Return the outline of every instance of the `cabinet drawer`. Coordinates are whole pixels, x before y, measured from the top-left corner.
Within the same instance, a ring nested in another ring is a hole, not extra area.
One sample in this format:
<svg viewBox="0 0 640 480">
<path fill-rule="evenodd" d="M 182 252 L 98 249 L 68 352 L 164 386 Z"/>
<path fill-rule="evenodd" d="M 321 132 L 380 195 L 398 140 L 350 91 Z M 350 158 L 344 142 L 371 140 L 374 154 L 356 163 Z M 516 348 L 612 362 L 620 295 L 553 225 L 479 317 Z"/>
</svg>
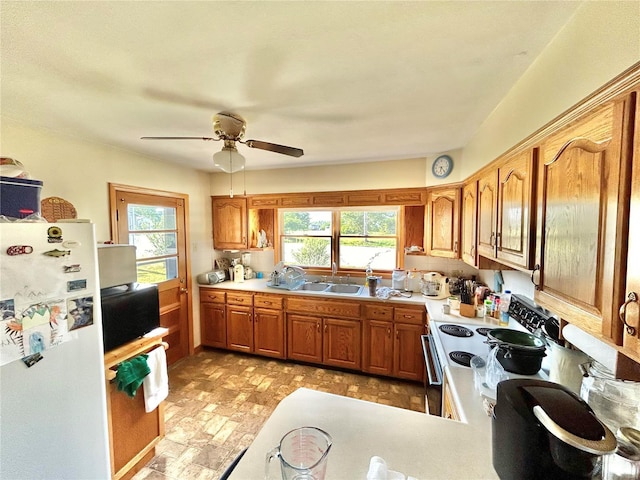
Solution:
<svg viewBox="0 0 640 480">
<path fill-rule="evenodd" d="M 391 321 L 393 318 L 393 307 L 387 306 L 369 305 L 365 305 L 365 318 L 375 320 L 387 320 Z"/>
<path fill-rule="evenodd" d="M 227 292 L 227 299 L 226 303 L 230 305 L 244 305 L 251 306 L 253 303 L 253 293 L 245 293 Z"/>
<path fill-rule="evenodd" d="M 200 302 L 217 303 L 225 303 L 225 292 L 221 291 L 218 291 L 206 288 L 200 288 Z"/>
<path fill-rule="evenodd" d="M 424 320 L 425 309 L 418 309 L 400 308 L 396 307 L 394 314 L 394 321 L 399 322 L 413 324 L 422 324 Z"/>
<path fill-rule="evenodd" d="M 283 306 L 283 299 L 281 296 L 256 294 L 254 297 L 254 306 L 257 307 L 282 310 Z"/>
<path fill-rule="evenodd" d="M 353 318 L 360 318 L 361 312 L 361 307 L 359 302 L 350 302 L 333 299 L 315 299 L 295 297 L 287 297 L 287 311 L 292 311 L 310 313 L 322 316 L 333 316 Z"/>
</svg>

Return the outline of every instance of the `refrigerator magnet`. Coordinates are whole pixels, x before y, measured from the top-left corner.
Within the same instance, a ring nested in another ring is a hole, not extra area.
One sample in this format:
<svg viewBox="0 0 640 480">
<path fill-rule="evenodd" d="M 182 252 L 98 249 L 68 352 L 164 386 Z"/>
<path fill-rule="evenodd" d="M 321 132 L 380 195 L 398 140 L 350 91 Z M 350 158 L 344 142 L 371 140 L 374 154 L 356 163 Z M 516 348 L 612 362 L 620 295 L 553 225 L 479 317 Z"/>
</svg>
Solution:
<svg viewBox="0 0 640 480">
<path fill-rule="evenodd" d="M 67 317 L 69 326 L 68 325 L 69 331 L 88 326 L 93 324 L 93 296 L 85 297 L 70 299 L 68 301 L 67 309 L 68 313 Z"/>
<path fill-rule="evenodd" d="M 47 229 L 48 241 L 48 243 L 62 243 L 63 239 L 62 238 L 62 229 L 56 226 L 52 226 Z"/>
<path fill-rule="evenodd" d="M 29 254 L 33 252 L 33 248 L 32 246 L 24 245 L 14 245 L 7 248 L 7 254 L 11 256 L 26 254 Z"/>
<path fill-rule="evenodd" d="M 45 255 L 55 257 L 61 257 L 66 256 L 71 254 L 71 250 L 63 250 L 55 249 L 48 251 L 42 253 Z"/>
<path fill-rule="evenodd" d="M 68 281 L 67 284 L 67 290 L 68 292 L 72 292 L 84 289 L 86 289 L 87 285 L 87 280 L 85 279 L 79 279 L 81 280 L 76 280 Z"/>
<path fill-rule="evenodd" d="M 43 356 L 38 352 L 36 353 L 22 358 L 22 360 L 28 368 L 32 367 L 34 365 L 38 362 L 43 359 Z"/>
<path fill-rule="evenodd" d="M 64 273 L 70 273 L 79 272 L 81 271 L 81 267 L 80 264 L 74 264 L 72 265 L 64 265 L 63 268 Z"/>
</svg>

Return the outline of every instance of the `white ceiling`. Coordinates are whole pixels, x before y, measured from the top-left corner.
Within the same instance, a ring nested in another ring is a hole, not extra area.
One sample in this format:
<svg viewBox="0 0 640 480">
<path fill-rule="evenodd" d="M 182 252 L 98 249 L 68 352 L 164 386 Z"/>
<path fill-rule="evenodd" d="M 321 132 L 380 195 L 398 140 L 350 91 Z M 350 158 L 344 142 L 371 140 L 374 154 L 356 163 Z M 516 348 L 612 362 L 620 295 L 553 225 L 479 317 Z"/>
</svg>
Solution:
<svg viewBox="0 0 640 480">
<path fill-rule="evenodd" d="M 223 143 L 196 141 L 142 141 L 140 136 L 213 136 L 210 117 L 223 109 L 242 115 L 247 121 L 246 139 L 255 139 L 302 148 L 306 154 L 299 159 L 238 145 L 250 169 L 256 169 L 424 157 L 464 146 L 485 119 L 581 4 L 567 1 L 272 2 L 163 1 L 41 2 L 1 1 L 1 114 L 30 125 L 114 146 L 200 170 L 215 171 L 211 157 Z"/>
</svg>

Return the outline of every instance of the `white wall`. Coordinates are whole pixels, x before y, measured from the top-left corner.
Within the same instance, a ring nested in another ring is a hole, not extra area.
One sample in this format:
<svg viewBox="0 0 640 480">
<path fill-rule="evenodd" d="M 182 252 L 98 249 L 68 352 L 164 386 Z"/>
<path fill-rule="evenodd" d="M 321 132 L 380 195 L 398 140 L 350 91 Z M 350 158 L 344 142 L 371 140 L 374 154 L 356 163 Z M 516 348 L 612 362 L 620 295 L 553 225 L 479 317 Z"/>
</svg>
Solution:
<svg viewBox="0 0 640 480">
<path fill-rule="evenodd" d="M 558 34 L 485 121 L 475 135 L 463 149 L 461 166 L 467 177 L 540 128 L 640 60 L 640 1 L 587 1 L 579 8 L 574 16 Z"/>
<path fill-rule="evenodd" d="M 209 197 L 209 175 L 158 161 L 123 150 L 31 128 L 2 117 L 0 126 L 1 154 L 21 161 L 34 178 L 43 181 L 42 198 L 53 196 L 61 197 L 71 202 L 78 212 L 78 217 L 90 219 L 95 224 L 97 241 L 110 240 L 108 182 L 180 193 L 189 195 L 190 255 L 193 275 L 210 270 L 213 262 L 211 209 Z M 200 344 L 199 314 L 197 284 L 194 280 L 193 290 L 195 346 Z"/>
</svg>

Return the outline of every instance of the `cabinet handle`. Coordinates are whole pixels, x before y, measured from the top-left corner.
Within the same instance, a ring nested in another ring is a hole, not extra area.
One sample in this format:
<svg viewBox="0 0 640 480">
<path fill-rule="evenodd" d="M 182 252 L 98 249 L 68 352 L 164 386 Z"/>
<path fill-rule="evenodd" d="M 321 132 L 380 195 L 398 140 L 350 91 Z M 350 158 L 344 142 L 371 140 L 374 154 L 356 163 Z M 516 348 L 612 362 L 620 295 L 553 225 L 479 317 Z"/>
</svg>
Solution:
<svg viewBox="0 0 640 480">
<path fill-rule="evenodd" d="M 319 334 L 320 330 L 320 324 L 321 323 L 317 322 L 317 331 Z"/>
<path fill-rule="evenodd" d="M 470 251 L 470 255 L 471 257 L 475 257 L 475 245 L 472 245 Z"/>
<path fill-rule="evenodd" d="M 392 328 L 388 327 L 387 332 L 389 338 L 391 338 L 391 329 Z"/>
<path fill-rule="evenodd" d="M 633 303 L 638 301 L 638 298 L 635 292 L 630 292 L 627 297 L 627 299 L 624 304 L 620 307 L 619 312 L 619 317 L 625 326 L 626 330 L 629 335 L 636 335 L 636 328 L 628 324 L 626 320 L 626 308 L 629 303 Z"/>
<path fill-rule="evenodd" d="M 498 232 L 496 235 L 496 247 L 502 248 L 501 247 L 501 232 Z"/>
<path fill-rule="evenodd" d="M 267 305 L 271 305 L 273 303 L 270 301 L 263 301 L 263 303 Z"/>
<path fill-rule="evenodd" d="M 327 330 L 327 326 L 325 323 L 324 327 L 324 331 L 326 334 Z"/>
<path fill-rule="evenodd" d="M 453 249 L 454 253 L 458 253 L 458 241 L 455 241 L 454 243 L 454 247 Z"/>
<path fill-rule="evenodd" d="M 402 316 L 407 319 L 411 319 L 415 317 L 413 315 L 405 314 Z"/>
<path fill-rule="evenodd" d="M 535 272 L 540 270 L 541 269 L 540 264 L 536 264 L 533 269 L 531 275 L 531 281 L 534 285 L 536 290 L 540 290 L 539 282 L 537 285 L 534 279 Z"/>
<path fill-rule="evenodd" d="M 491 236 L 490 237 L 490 246 L 495 246 L 495 232 L 492 232 Z"/>
<path fill-rule="evenodd" d="M 251 322 L 252 320 L 252 316 L 253 315 L 249 314 L 246 316 L 248 317 L 248 321 Z"/>
<path fill-rule="evenodd" d="M 396 339 L 400 340 L 399 339 L 399 330 L 396 329 Z"/>
</svg>

